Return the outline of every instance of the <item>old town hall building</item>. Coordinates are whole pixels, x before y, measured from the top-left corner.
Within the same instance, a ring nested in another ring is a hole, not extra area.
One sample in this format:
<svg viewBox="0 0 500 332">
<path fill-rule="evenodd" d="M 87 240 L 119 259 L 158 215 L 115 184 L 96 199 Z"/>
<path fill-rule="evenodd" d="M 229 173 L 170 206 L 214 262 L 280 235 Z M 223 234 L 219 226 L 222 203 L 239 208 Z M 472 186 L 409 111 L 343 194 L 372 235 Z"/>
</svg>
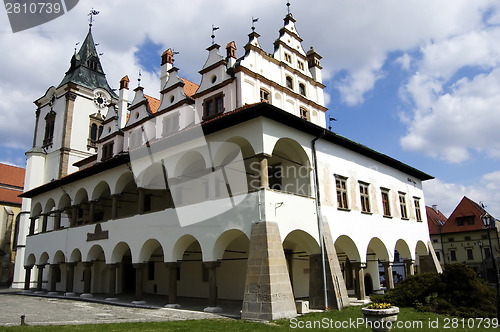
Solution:
<svg viewBox="0 0 500 332">
<path fill-rule="evenodd" d="M 207 60 L 199 72 L 201 76 L 199 85 L 182 78 L 173 63 L 174 52 L 169 49 L 161 55 L 161 76 L 158 99 L 151 97 L 138 85 L 129 95 L 129 79 L 125 75 L 116 94 L 109 86 L 95 48 L 91 27 L 79 51 L 72 56 L 69 69 L 58 86 L 52 86 L 36 102 L 36 123 L 32 150 L 27 152 L 27 166 L 22 209 L 27 212 L 21 221 L 14 286 L 29 292 L 47 292 L 55 296 L 81 297 L 104 296 L 111 302 L 127 294 L 134 294 L 136 304 L 144 303 L 144 293 L 164 296 L 166 307 L 179 307 L 184 297 L 196 298 L 211 312 L 223 311 L 219 299 L 242 301 L 241 317 L 245 319 L 269 320 L 297 316 L 296 300 L 308 300 L 311 308 L 343 308 L 354 298 L 362 299 L 371 292 L 380 291 L 379 266 L 383 266 L 388 288 L 393 287 L 391 268 L 396 254 L 404 260 L 407 273 L 439 269 L 428 233 L 422 182 L 433 177 L 326 129 L 321 57 L 315 49 L 304 50 L 292 14 L 287 13 L 272 53 L 265 52 L 259 42 L 259 35 L 253 27 L 242 56 L 237 58 L 235 42 L 229 42 L 224 50 L 215 42 L 207 48 Z"/>
</svg>

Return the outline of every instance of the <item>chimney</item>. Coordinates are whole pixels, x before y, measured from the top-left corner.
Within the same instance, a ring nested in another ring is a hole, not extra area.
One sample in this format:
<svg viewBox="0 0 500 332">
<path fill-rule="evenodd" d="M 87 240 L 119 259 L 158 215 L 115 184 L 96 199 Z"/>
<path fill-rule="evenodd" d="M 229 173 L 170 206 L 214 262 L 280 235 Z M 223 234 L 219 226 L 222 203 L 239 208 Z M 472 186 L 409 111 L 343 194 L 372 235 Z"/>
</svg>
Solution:
<svg viewBox="0 0 500 332">
<path fill-rule="evenodd" d="M 127 121 L 128 98 L 128 92 L 129 88 L 128 85 L 130 81 L 127 75 L 120 80 L 119 98 L 118 107 L 118 125 L 119 129 L 123 128 L 125 125 Z"/>
<path fill-rule="evenodd" d="M 434 204 L 433 203 L 432 208 L 438 215 L 439 211 L 436 204 Z"/>
<path fill-rule="evenodd" d="M 320 83 L 322 83 L 322 77 L 320 61 L 322 57 L 315 51 L 313 47 L 311 47 L 309 51 L 308 51 L 306 55 L 307 55 L 308 66 L 312 76 L 314 80 Z"/>
<path fill-rule="evenodd" d="M 160 79 L 161 83 L 160 90 L 161 92 L 163 90 L 166 82 L 167 82 L 169 74 L 169 70 L 173 67 L 174 58 L 173 60 L 173 53 L 172 49 L 168 48 L 161 56 L 161 74 Z"/>
<path fill-rule="evenodd" d="M 229 67 L 233 67 L 235 63 L 236 59 L 236 46 L 234 41 L 231 42 L 226 45 L 227 56 L 226 54 L 226 60 L 228 64 L 227 66 Z"/>
</svg>

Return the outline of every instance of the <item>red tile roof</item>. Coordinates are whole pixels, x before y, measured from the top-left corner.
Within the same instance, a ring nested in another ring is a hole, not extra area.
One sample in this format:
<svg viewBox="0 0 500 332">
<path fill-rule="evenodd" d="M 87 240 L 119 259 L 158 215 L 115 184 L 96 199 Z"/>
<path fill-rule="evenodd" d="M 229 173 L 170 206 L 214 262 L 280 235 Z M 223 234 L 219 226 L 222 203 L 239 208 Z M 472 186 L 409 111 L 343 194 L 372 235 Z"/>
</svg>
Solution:
<svg viewBox="0 0 500 332">
<path fill-rule="evenodd" d="M 465 196 L 457 206 L 442 229 L 442 233 L 448 233 L 481 230 L 485 228 L 480 217 L 486 213 L 486 211 L 480 205 L 474 202 Z M 462 218 L 467 218 L 467 217 L 471 218 L 475 222 L 470 226 L 467 219 L 462 219 L 463 223 L 463 227 L 458 225 L 458 221 Z"/>
<path fill-rule="evenodd" d="M 151 96 L 147 95 L 145 95 L 146 100 L 147 99 L 151 113 L 153 113 L 153 114 L 157 112 L 160 106 L 160 100 L 157 99 Z"/>
<path fill-rule="evenodd" d="M 18 167 L 8 165 L 4 164 L 0 164 L 0 202 L 19 204 L 21 204 L 21 197 L 16 197 L 23 192 L 24 183 L 25 169 Z"/>
<path fill-rule="evenodd" d="M 181 77 L 184 83 L 184 92 L 188 98 L 189 96 L 191 99 L 193 94 L 194 95 L 199 87 L 200 86 L 188 80 Z"/>
<path fill-rule="evenodd" d="M 438 209 L 437 213 L 432 207 L 426 206 L 426 211 L 428 223 L 428 227 L 430 235 L 433 235 L 440 234 L 440 230 L 444 225 L 446 223 L 447 219 Z"/>
</svg>

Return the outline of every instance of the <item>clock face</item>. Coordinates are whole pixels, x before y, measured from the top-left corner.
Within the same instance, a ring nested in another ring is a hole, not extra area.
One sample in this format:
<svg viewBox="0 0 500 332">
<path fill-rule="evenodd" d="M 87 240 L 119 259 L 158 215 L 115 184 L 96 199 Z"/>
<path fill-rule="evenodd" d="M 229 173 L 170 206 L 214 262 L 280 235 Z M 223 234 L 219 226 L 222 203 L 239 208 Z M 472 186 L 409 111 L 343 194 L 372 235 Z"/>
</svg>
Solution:
<svg viewBox="0 0 500 332">
<path fill-rule="evenodd" d="M 102 109 L 108 106 L 109 102 L 108 98 L 105 93 L 104 93 L 100 91 L 96 91 L 94 94 L 94 102 L 96 106 L 100 109 Z"/>
</svg>

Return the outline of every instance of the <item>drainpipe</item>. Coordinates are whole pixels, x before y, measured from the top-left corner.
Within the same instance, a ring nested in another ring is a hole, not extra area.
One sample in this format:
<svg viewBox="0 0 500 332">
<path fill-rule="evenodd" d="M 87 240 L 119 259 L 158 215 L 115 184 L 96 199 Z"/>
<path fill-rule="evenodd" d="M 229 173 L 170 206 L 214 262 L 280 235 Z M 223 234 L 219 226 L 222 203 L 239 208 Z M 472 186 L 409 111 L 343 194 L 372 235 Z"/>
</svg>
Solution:
<svg viewBox="0 0 500 332">
<path fill-rule="evenodd" d="M 325 310 L 328 310 L 328 302 L 326 270 L 323 231 L 321 208 L 320 196 L 319 181 L 317 166 L 316 145 L 316 141 L 326 135 L 326 130 L 324 130 L 320 135 L 313 139 L 311 143 L 312 147 L 312 153 L 314 172 L 315 182 L 316 200 L 316 208 L 318 228 L 319 232 L 320 244 L 321 251 L 322 265 L 324 292 Z"/>
</svg>

